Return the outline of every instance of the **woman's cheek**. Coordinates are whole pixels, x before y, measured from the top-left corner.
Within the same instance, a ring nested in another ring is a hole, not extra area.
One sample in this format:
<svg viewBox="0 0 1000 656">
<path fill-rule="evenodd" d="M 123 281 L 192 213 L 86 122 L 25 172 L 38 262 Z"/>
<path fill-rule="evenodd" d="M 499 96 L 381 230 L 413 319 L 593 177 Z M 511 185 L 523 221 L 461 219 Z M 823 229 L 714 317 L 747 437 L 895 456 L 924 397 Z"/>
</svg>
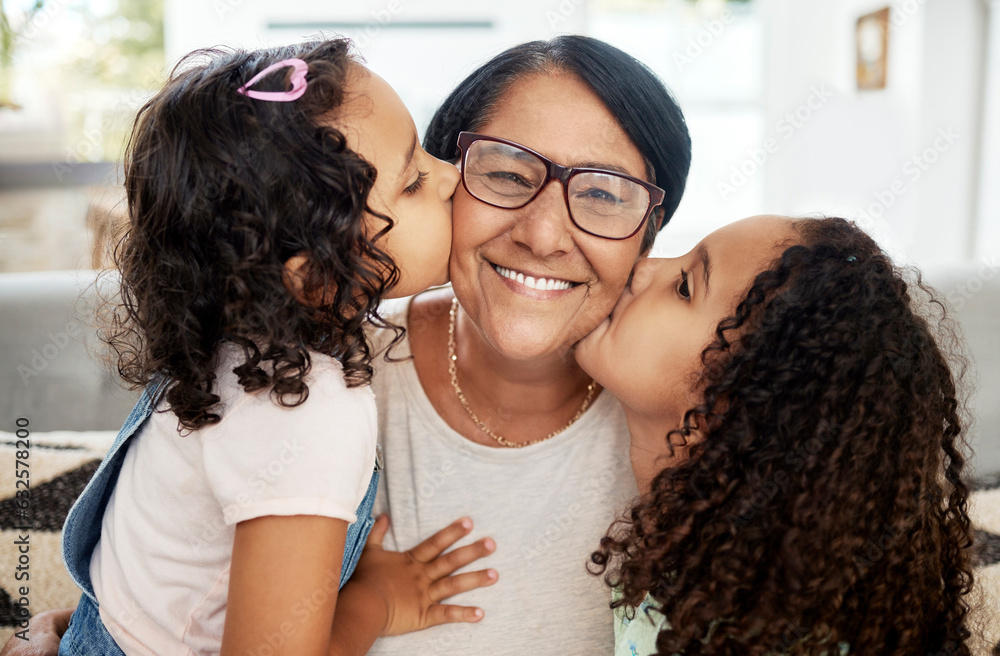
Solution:
<svg viewBox="0 0 1000 656">
<path fill-rule="evenodd" d="M 456 251 L 460 245 L 463 250 L 471 250 L 486 240 L 485 229 L 491 222 L 487 220 L 486 216 L 491 208 L 470 196 L 460 184 L 452 199 L 452 212 L 453 236 Z"/>
<path fill-rule="evenodd" d="M 592 330 L 612 312 L 623 293 L 636 259 L 637 248 L 627 248 L 609 249 L 597 254 L 584 252 L 596 276 L 596 282 L 589 291 L 586 311 L 588 319 L 581 323 L 580 329 L 588 332 Z"/>
</svg>

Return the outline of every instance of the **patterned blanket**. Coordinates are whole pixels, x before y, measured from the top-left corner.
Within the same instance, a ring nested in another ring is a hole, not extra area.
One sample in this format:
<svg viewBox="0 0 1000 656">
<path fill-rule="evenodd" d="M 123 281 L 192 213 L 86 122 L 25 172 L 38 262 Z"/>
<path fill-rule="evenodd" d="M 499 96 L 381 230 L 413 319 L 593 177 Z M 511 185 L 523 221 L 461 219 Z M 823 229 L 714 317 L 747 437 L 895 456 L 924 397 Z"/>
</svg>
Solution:
<svg viewBox="0 0 1000 656">
<path fill-rule="evenodd" d="M 61 531 L 67 512 L 95 471 L 114 438 L 114 432 L 55 432 L 31 436 L 29 454 L 19 453 L 15 435 L 0 432 L 0 501 L 0 646 L 15 632 L 23 598 L 27 599 L 28 613 L 70 606 L 79 598 L 79 591 L 66 572 L 61 559 L 60 545 Z M 977 606 L 987 634 L 988 644 L 1000 646 L 1000 475 L 978 483 L 972 499 L 971 510 L 975 526 Z M 26 455 L 30 474 L 30 508 L 24 512 L 17 496 L 16 461 Z M 28 544 L 26 563 L 20 548 L 26 535 Z M 989 654 L 991 649 L 983 644 L 980 653 Z M 22 588 L 27 588 L 27 594 L 21 594 Z"/>
</svg>

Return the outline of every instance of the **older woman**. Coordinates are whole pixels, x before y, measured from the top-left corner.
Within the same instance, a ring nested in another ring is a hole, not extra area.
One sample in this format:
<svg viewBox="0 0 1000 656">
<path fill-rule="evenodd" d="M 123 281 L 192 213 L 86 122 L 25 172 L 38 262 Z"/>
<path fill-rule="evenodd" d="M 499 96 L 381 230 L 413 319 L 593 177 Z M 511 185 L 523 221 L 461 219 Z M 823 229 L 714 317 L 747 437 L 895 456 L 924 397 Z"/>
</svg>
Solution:
<svg viewBox="0 0 1000 656">
<path fill-rule="evenodd" d="M 378 503 L 393 519 L 387 546 L 408 549 L 454 517 L 466 514 L 475 518 L 478 534 L 495 536 L 500 548 L 487 564 L 501 572 L 498 585 L 454 598 L 454 603 L 481 605 L 487 615 L 479 625 L 450 625 L 378 641 L 371 654 L 526 654 L 541 650 L 578 655 L 612 653 L 613 633 L 608 590 L 585 570 L 587 558 L 615 515 L 635 492 L 627 451 L 628 435 L 619 404 L 582 372 L 573 358 L 573 344 L 607 317 L 623 290 L 636 260 L 648 252 L 656 232 L 676 210 L 690 164 L 690 139 L 680 110 L 660 81 L 639 62 L 608 44 L 577 35 L 519 45 L 497 56 L 463 81 L 433 118 L 424 145 L 436 157 L 460 162 L 464 182 L 455 193 L 451 276 L 453 289 L 420 294 L 397 321 L 408 326 L 407 344 L 391 353 L 414 358 L 382 367 L 374 379 L 386 462 Z"/>
<path fill-rule="evenodd" d="M 580 655 L 612 653 L 613 633 L 609 591 L 585 570 L 587 559 L 615 515 L 636 492 L 627 454 L 628 433 L 620 406 L 576 366 L 572 346 L 611 313 L 637 259 L 644 256 L 680 201 L 690 163 L 690 140 L 681 111 L 662 84 L 643 64 L 608 44 L 578 35 L 519 45 L 495 57 L 463 81 L 442 106 L 429 127 L 425 148 L 440 159 L 462 160 L 463 182 L 455 194 L 451 274 L 453 289 L 418 295 L 395 321 L 408 327 L 405 341 L 389 353 L 414 357 L 384 365 L 374 379 L 385 458 L 377 505 L 393 519 L 386 547 L 407 550 L 461 514 L 475 518 L 477 535 L 494 535 L 500 547 L 488 564 L 501 572 L 498 585 L 455 597 L 453 603 L 482 606 L 487 614 L 479 625 L 453 624 L 380 640 L 370 653 L 430 656 L 436 654 L 527 654 L 542 651 Z M 50 639 L 65 614 L 45 614 L 33 628 L 34 640 Z"/>
</svg>

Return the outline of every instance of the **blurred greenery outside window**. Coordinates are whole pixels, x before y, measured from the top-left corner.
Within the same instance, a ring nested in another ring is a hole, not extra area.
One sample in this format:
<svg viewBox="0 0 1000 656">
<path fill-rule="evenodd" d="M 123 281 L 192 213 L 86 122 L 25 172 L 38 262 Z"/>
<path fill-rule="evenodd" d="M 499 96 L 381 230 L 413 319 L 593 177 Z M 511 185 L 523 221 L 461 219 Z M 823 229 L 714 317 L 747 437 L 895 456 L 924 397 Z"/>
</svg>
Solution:
<svg viewBox="0 0 1000 656">
<path fill-rule="evenodd" d="M 118 161 L 136 111 L 165 81 L 163 14 L 163 0 L 0 0 L 0 145 L 0 161 L 45 161 L 72 164 L 89 161 Z"/>
</svg>

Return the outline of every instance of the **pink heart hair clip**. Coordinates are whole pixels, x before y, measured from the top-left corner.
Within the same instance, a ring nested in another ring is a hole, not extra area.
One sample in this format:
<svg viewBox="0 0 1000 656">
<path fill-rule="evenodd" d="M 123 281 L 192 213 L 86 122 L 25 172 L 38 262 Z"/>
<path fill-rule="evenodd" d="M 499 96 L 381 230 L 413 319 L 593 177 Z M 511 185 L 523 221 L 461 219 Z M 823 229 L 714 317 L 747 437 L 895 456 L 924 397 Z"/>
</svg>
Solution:
<svg viewBox="0 0 1000 656">
<path fill-rule="evenodd" d="M 306 62 L 297 58 L 289 58 L 270 65 L 236 91 L 251 98 L 267 101 L 280 102 L 289 102 L 300 98 L 304 93 L 307 86 L 306 76 L 308 68 Z M 280 68 L 291 67 L 293 70 L 291 76 L 291 90 L 276 92 L 253 91 L 249 88 L 270 73 Z"/>
</svg>

